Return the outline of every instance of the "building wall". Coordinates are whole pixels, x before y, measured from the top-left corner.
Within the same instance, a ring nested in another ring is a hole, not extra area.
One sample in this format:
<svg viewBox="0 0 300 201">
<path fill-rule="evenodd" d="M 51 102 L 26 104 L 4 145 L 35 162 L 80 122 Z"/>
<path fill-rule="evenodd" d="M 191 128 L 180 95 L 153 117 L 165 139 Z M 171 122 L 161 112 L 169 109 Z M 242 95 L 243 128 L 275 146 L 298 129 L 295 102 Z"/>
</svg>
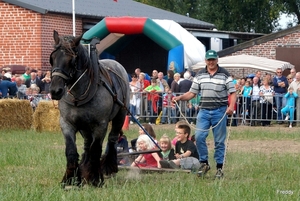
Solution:
<svg viewBox="0 0 300 201">
<path fill-rule="evenodd" d="M 236 52 L 228 56 L 245 54 L 248 55 L 252 55 L 261 57 L 265 57 L 271 59 L 276 59 L 290 62 L 292 64 L 296 67 L 296 71 L 300 71 L 300 60 L 296 59 L 292 60 L 287 56 L 291 55 L 287 53 L 285 57 L 283 53 L 278 54 L 276 50 L 280 48 L 281 47 L 293 48 L 298 46 L 299 48 L 300 44 L 300 29 L 299 31 L 274 40 L 270 41 L 260 44 L 252 46 Z M 254 69 L 247 69 L 238 68 L 234 69 L 228 69 L 229 72 L 235 75 L 235 77 L 239 78 L 244 77 L 249 74 L 254 73 L 258 70 Z M 300 56 L 300 55 L 295 55 L 299 53 L 297 52 L 293 51 L 291 52 L 295 52 L 295 54 L 292 58 L 296 58 Z M 287 72 L 286 71 L 285 75 L 289 73 Z M 264 75 L 264 73 L 266 72 L 262 71 Z"/>
<path fill-rule="evenodd" d="M 53 49 L 53 30 L 58 31 L 60 35 L 72 35 L 73 33 L 72 16 L 52 14 L 50 13 L 42 14 L 13 5 L 6 3 L 0 2 L 0 18 L 2 19 L 0 22 L 0 33 L 2 37 L 0 39 L 0 54 L 3 59 L 0 60 L 0 67 L 4 65 L 10 65 L 15 64 L 28 66 L 34 69 L 50 70 L 49 56 Z M 82 34 L 82 18 L 76 18 L 76 36 Z"/>
<path fill-rule="evenodd" d="M 73 26 L 72 17 L 73 16 L 52 14 L 51 13 L 43 16 L 42 21 L 42 31 L 41 35 L 43 43 L 42 44 L 42 49 L 41 53 L 42 57 L 41 62 L 41 68 L 45 71 L 50 69 L 49 57 L 51 53 L 53 50 L 54 39 L 53 38 L 53 31 L 56 30 L 59 34 L 60 36 L 65 35 L 72 35 L 73 33 Z M 78 36 L 82 34 L 82 19 L 80 18 L 76 18 L 76 20 L 75 35 Z"/>
<path fill-rule="evenodd" d="M 1 36 L 0 41 L 0 54 L 2 59 L 0 61 L 0 66 L 16 64 L 29 66 L 35 69 L 41 66 L 41 26 L 42 16 L 32 11 L 16 6 L 5 3 L 0 1 L 0 32 Z"/>
</svg>

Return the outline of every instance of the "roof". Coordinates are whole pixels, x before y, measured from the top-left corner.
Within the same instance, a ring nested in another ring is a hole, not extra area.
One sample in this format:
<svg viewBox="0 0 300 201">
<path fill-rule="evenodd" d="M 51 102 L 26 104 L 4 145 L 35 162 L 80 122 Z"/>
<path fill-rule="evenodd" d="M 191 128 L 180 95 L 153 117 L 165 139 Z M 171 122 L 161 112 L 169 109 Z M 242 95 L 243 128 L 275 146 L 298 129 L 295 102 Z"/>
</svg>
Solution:
<svg viewBox="0 0 300 201">
<path fill-rule="evenodd" d="M 209 23 L 199 20 L 182 15 L 181 15 L 161 9 L 131 0 L 118 0 L 117 2 L 112 0 L 75 0 L 75 11 L 76 15 L 81 16 L 100 19 L 107 17 L 133 16 L 136 17 L 147 17 L 153 19 L 163 19 L 172 20 L 178 23 L 183 26 L 187 26 L 193 28 L 206 28 L 208 29 L 215 28 L 214 24 Z M 4 2 L 12 4 L 40 13 L 45 14 L 49 12 L 56 13 L 68 14 L 72 15 L 72 1 L 70 0 L 28 0 L 2 0 Z"/>
<path fill-rule="evenodd" d="M 290 68 L 294 68 L 294 65 L 290 64 L 289 62 L 271 59 L 249 55 L 246 55 L 242 54 L 244 55 L 240 55 L 224 57 L 218 59 L 218 63 L 221 67 L 230 68 L 250 68 L 262 70 L 270 72 L 276 72 L 276 68 L 280 68 L 283 70 Z M 205 61 L 201 62 L 199 62 L 191 67 L 193 70 L 197 70 L 205 67 Z"/>
<path fill-rule="evenodd" d="M 264 35 L 253 39 L 228 48 L 222 50 L 218 52 L 218 55 L 221 57 L 232 54 L 234 53 L 253 46 L 262 44 L 267 42 L 272 41 L 278 38 L 281 38 L 287 35 L 292 34 L 299 31 L 300 29 L 300 25 L 296 25 L 296 26 L 289 28 L 276 32 L 269 34 Z"/>
</svg>

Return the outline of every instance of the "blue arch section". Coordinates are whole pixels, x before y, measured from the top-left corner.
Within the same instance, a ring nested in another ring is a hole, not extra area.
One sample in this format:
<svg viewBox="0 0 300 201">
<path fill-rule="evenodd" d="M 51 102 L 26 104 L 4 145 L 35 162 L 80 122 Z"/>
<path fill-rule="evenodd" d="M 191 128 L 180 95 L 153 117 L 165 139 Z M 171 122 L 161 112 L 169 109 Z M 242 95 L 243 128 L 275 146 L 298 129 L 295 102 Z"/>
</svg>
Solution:
<svg viewBox="0 0 300 201">
<path fill-rule="evenodd" d="M 168 54 L 168 70 L 172 70 L 176 73 L 180 73 L 184 71 L 184 46 L 182 45 L 180 45 L 170 50 Z"/>
</svg>

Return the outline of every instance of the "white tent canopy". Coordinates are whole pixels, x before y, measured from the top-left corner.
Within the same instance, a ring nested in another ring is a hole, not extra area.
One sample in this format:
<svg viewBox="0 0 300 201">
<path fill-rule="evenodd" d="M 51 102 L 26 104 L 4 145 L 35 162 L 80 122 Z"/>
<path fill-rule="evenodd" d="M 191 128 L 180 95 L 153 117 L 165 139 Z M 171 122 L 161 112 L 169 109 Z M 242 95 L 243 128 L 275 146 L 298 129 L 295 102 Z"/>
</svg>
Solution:
<svg viewBox="0 0 300 201">
<path fill-rule="evenodd" d="M 218 59 L 218 64 L 222 67 L 229 68 L 227 67 L 234 68 L 234 67 L 241 68 L 251 68 L 272 72 L 276 72 L 277 67 L 282 69 L 282 70 L 294 68 L 294 65 L 290 64 L 289 62 L 271 59 L 249 55 L 235 55 L 237 56 L 233 56 L 223 57 Z M 192 66 L 193 71 L 194 70 L 198 70 L 205 67 L 206 66 L 205 61 L 202 61 Z"/>
</svg>

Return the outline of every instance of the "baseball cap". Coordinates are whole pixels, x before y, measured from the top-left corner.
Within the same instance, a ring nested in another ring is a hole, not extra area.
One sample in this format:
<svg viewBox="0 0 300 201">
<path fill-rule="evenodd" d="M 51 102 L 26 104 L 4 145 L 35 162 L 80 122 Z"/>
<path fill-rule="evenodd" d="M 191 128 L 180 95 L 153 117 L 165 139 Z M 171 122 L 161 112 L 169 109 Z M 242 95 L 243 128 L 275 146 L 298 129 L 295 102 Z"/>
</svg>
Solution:
<svg viewBox="0 0 300 201">
<path fill-rule="evenodd" d="M 205 57 L 206 61 L 208 59 L 217 59 L 218 57 L 217 52 L 213 50 L 208 50 L 206 53 Z"/>
</svg>

